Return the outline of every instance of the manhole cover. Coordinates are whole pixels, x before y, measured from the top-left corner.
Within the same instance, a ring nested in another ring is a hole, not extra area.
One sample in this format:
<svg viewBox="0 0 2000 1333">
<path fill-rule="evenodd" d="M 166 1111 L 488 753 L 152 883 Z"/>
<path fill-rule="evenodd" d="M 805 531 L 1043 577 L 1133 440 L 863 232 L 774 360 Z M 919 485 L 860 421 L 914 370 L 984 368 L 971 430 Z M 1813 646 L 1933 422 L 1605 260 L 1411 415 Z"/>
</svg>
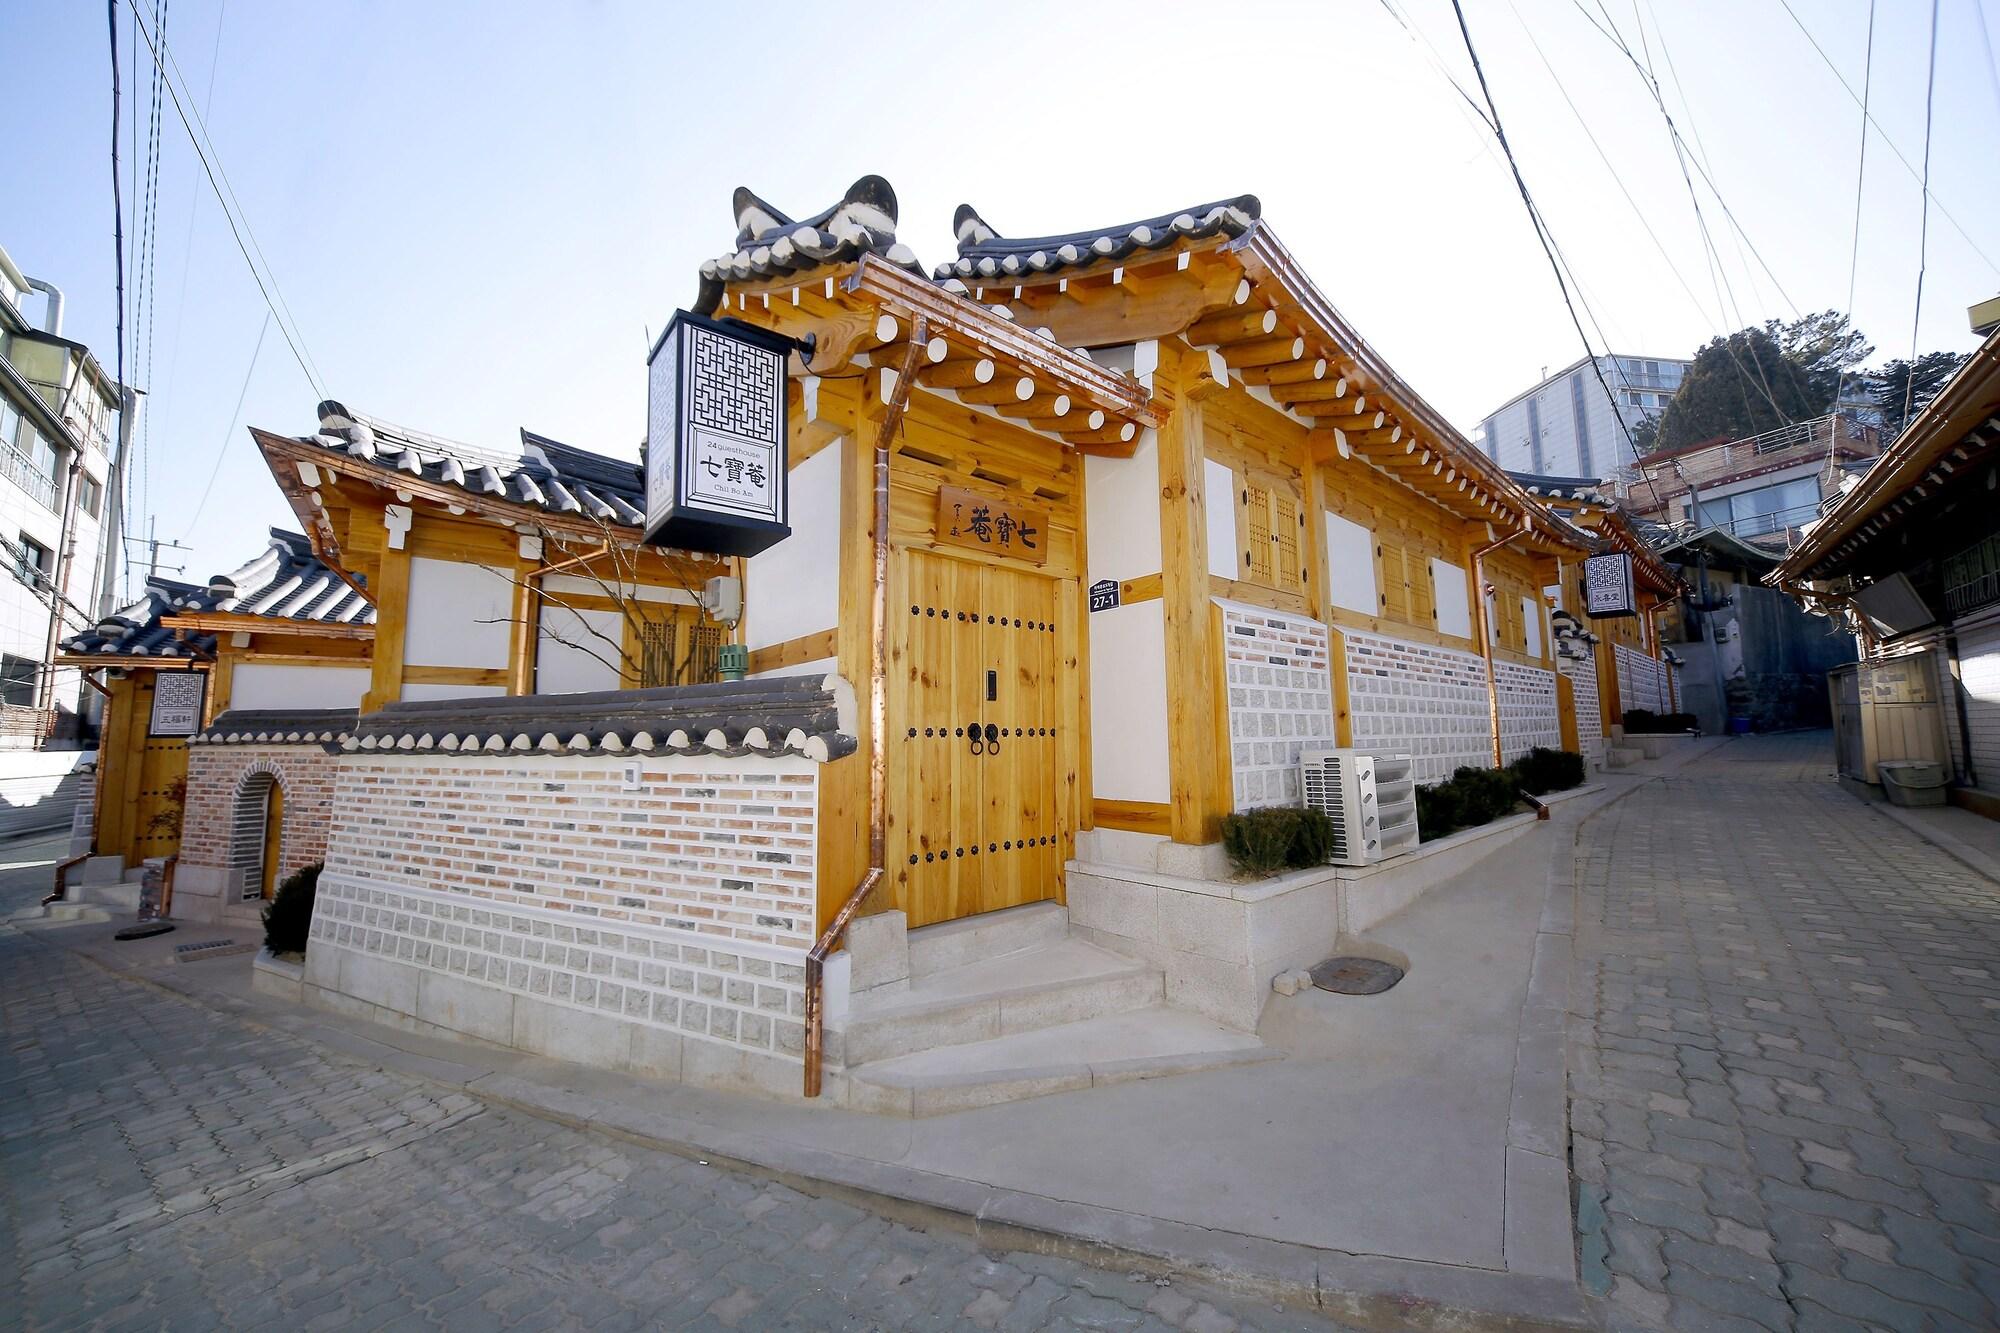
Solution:
<svg viewBox="0 0 2000 1333">
<path fill-rule="evenodd" d="M 1338 994 L 1369 995 L 1384 992 L 1398 983 L 1404 976 L 1403 970 L 1392 964 L 1369 958 L 1349 956 L 1326 960 L 1310 969 L 1311 980 L 1317 988 Z"/>
</svg>

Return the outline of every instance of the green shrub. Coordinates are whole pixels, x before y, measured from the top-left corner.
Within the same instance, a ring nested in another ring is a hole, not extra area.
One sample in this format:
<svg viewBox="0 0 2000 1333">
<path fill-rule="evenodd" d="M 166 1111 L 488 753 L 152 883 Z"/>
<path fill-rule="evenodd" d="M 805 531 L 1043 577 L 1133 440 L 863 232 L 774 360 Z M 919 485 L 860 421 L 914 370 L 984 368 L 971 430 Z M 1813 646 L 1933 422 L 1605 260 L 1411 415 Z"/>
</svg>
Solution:
<svg viewBox="0 0 2000 1333">
<path fill-rule="evenodd" d="M 1222 824 L 1223 846 L 1233 865 L 1247 873 L 1268 876 L 1286 868 L 1305 868 L 1326 863 L 1331 853 L 1334 835 L 1332 820 L 1320 811 L 1299 807 L 1268 807 L 1225 816 Z"/>
<path fill-rule="evenodd" d="M 1510 770 L 1464 766 L 1456 770 L 1451 781 L 1461 789 L 1466 825 L 1474 827 L 1512 813 L 1519 802 L 1519 788 L 1514 774 Z"/>
<path fill-rule="evenodd" d="M 1429 840 L 1444 836 L 1462 826 L 1464 813 L 1459 791 L 1452 783 L 1444 783 L 1418 786 L 1415 791 L 1420 840 Z"/>
<path fill-rule="evenodd" d="M 1537 746 L 1517 759 L 1510 767 L 1514 773 L 1520 790 L 1538 796 L 1575 787 L 1582 784 L 1586 776 L 1586 767 L 1582 756 L 1573 752 Z"/>
<path fill-rule="evenodd" d="M 298 870 L 281 882 L 273 898 L 263 910 L 266 949 L 275 954 L 302 953 L 306 950 L 317 885 L 323 866 L 318 862 Z"/>
</svg>

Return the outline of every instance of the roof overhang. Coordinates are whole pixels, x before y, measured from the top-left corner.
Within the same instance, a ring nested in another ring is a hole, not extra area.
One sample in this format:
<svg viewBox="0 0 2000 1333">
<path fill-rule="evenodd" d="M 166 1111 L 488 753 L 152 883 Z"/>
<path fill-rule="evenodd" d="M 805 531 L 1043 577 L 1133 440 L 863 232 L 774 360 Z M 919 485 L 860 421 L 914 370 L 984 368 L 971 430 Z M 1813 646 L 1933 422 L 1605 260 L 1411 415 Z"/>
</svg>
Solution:
<svg viewBox="0 0 2000 1333">
<path fill-rule="evenodd" d="M 208 633 L 250 633 L 351 640 L 373 640 L 376 628 L 371 624 L 357 624 L 222 612 L 195 612 L 164 615 L 159 623 L 170 628 L 190 629 Z"/>
</svg>

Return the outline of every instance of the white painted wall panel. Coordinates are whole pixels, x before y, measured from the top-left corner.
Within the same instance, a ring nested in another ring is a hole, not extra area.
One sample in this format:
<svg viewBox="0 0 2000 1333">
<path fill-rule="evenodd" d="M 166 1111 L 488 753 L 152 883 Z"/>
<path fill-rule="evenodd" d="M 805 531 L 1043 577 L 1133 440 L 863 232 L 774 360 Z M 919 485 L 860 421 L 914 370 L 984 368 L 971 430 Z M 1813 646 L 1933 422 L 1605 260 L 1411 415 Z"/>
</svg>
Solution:
<svg viewBox="0 0 2000 1333">
<path fill-rule="evenodd" d="M 1170 800 L 1166 665 L 1163 602 L 1150 600 L 1090 614 L 1092 769 L 1095 799 L 1164 802 Z"/>
<path fill-rule="evenodd" d="M 513 588 L 511 569 L 417 557 L 410 562 L 405 662 L 414 665 L 506 668 L 509 660 Z"/>
<path fill-rule="evenodd" d="M 794 664 L 753 673 L 747 678 L 767 678 L 834 675 L 838 670 L 837 658 L 827 657 L 808 662 Z"/>
<path fill-rule="evenodd" d="M 1157 433 L 1149 428 L 1141 433 L 1132 458 L 1121 459 L 1089 455 L 1084 457 L 1089 583 L 1104 579 L 1127 580 L 1162 571 Z"/>
<path fill-rule="evenodd" d="M 1242 577 L 1236 520 L 1237 510 L 1234 475 L 1228 466 L 1214 460 L 1204 460 L 1204 482 L 1209 570 L 1212 575 L 1232 580 Z"/>
<path fill-rule="evenodd" d="M 748 646 L 755 650 L 833 628 L 838 620 L 841 518 L 840 477 L 848 440 L 836 440 L 791 471 L 789 484 L 791 536 L 746 562 L 744 629 Z"/>
<path fill-rule="evenodd" d="M 620 612 L 608 610 L 580 610 L 545 604 L 539 618 L 535 689 L 539 695 L 619 689 L 620 677 L 612 664 L 620 660 L 625 619 Z"/>
<path fill-rule="evenodd" d="M 326 667 L 244 662 L 234 666 L 231 679 L 229 709 L 357 708 L 371 681 L 371 670 L 366 667 Z"/>
<path fill-rule="evenodd" d="M 1333 605 L 1372 617 L 1380 612 L 1379 591 L 1376 585 L 1373 535 L 1371 529 L 1328 511 L 1325 516 L 1330 596 Z"/>
<path fill-rule="evenodd" d="M 2000 624 L 1972 631 L 1962 631 L 1959 638 L 1960 669 L 1963 682 L 1966 728 L 1970 738 L 1970 758 L 1979 790 L 2000 793 Z M 1955 719 L 1947 717 L 1947 727 L 1955 729 Z"/>
<path fill-rule="evenodd" d="M 1438 633 L 1471 638 L 1473 633 L 1467 571 L 1464 567 L 1433 557 L 1429 562 L 1434 593 Z"/>
<path fill-rule="evenodd" d="M 407 701 L 431 701 L 464 698 L 504 696 L 506 692 L 505 687 L 464 685 L 406 683 L 402 688 L 401 699 Z"/>
<path fill-rule="evenodd" d="M 1529 657 L 1538 657 L 1542 655 L 1544 606 L 1540 599 L 1522 595 L 1521 601 L 1526 640 L 1526 652 Z"/>
</svg>

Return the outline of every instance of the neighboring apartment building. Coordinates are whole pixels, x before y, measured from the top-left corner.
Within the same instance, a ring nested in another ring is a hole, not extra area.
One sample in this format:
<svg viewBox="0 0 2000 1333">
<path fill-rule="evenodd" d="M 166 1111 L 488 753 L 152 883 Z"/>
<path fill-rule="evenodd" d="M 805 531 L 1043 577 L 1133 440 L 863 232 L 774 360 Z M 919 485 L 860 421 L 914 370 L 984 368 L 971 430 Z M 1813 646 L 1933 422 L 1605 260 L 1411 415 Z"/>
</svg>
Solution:
<svg viewBox="0 0 2000 1333">
<path fill-rule="evenodd" d="M 71 742 L 81 736 L 83 705 L 79 673 L 50 666 L 56 640 L 93 622 L 116 541 L 112 478 L 119 387 L 86 347 L 61 336 L 63 296 L 53 285 L 25 276 L 0 249 L 0 555 L 9 577 L 0 578 L 0 748 L 29 748 L 45 741 Z M 38 321 L 26 313 L 36 302 L 42 306 Z"/>
<path fill-rule="evenodd" d="M 1678 388 L 1690 362 L 1680 359 L 1620 356 L 1581 359 L 1507 402 L 1485 418 L 1475 433 L 1480 450 L 1511 472 L 1603 479 L 1612 477 L 1633 461 L 1628 434 L 1644 420 L 1657 417 Z"/>
<path fill-rule="evenodd" d="M 1879 430 L 1845 415 L 1827 415 L 1740 440 L 1701 444 L 1648 455 L 1632 480 L 1619 486 L 1623 502 L 1642 519 L 1694 529 L 1717 529 L 1748 542 L 1782 553 L 1796 544 L 1802 530 L 1818 518 L 1822 505 L 1839 494 L 1882 451 Z"/>
</svg>

